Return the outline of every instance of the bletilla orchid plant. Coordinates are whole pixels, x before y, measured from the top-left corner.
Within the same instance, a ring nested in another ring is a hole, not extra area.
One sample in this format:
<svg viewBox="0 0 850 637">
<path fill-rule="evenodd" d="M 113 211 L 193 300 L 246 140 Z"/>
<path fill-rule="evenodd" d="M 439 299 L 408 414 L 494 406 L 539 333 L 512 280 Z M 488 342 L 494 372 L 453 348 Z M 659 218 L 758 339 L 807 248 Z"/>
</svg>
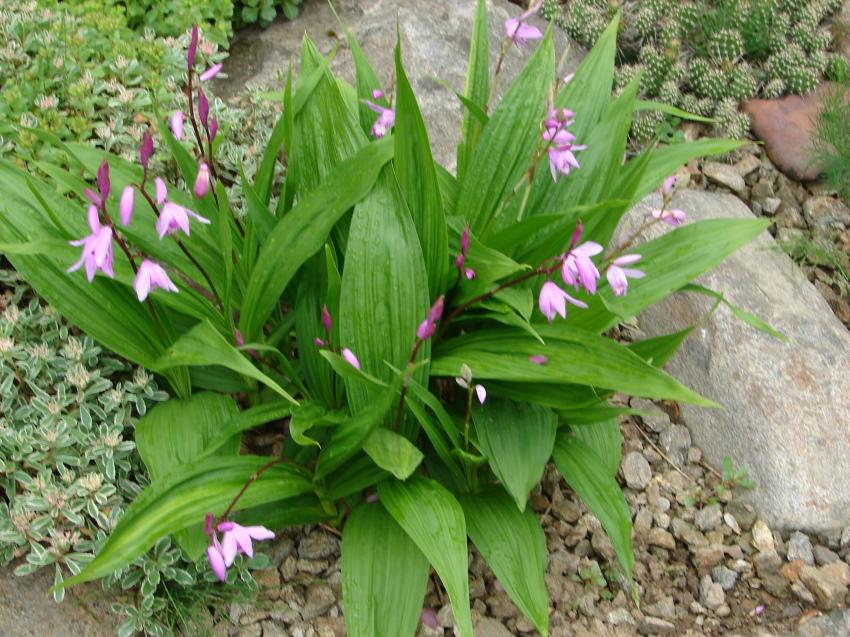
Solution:
<svg viewBox="0 0 850 637">
<path fill-rule="evenodd" d="M 468 540 L 474 544 L 518 607 L 541 634 L 547 634 L 546 545 L 542 529 L 526 502 L 550 460 L 608 532 L 622 569 L 622 588 L 632 591 L 631 515 L 615 478 L 621 452 L 617 416 L 630 411 L 609 401 L 614 393 L 714 406 L 661 370 L 689 330 L 628 344 L 607 336 L 621 322 L 677 290 L 713 292 L 688 283 L 765 229 L 761 220 L 717 220 L 689 223 L 673 204 L 674 182 L 666 178 L 694 156 L 731 151 L 738 143 L 713 139 L 649 149 L 634 157 L 625 154 L 640 78 L 611 98 L 618 19 L 614 20 L 572 76 L 557 68 L 553 39 L 529 23 L 536 7 L 508 20 L 495 75 L 490 75 L 486 1 L 477 1 L 455 175 L 434 161 L 427 131 L 397 46 L 393 97 L 385 94 L 357 41 L 347 35 L 356 70 L 356 85 L 334 76 L 311 40 L 303 40 L 298 81 L 287 78 L 280 117 L 252 183 L 243 178 L 237 189 L 218 175 L 215 151 L 220 137 L 207 82 L 222 69 L 217 65 L 197 74 L 198 31 L 188 41 L 185 111 L 161 118 L 143 136 L 137 165 L 80 144 L 60 144 L 66 165 L 45 166 L 48 180 L 0 162 L 0 249 L 44 298 L 106 347 L 160 375 L 172 387 L 173 399 L 151 410 L 137 426 L 137 447 L 152 476 L 91 563 L 60 586 L 91 580 L 119 570 L 170 533 L 192 559 L 206 555 L 217 578 L 230 582 L 229 565 L 284 526 L 321 523 L 341 528 L 343 598 L 349 636 L 415 635 L 431 566 L 442 579 L 460 637 L 472 637 L 467 578 Z M 240 452 L 244 431 L 259 427 L 285 433 L 285 443 L 272 457 Z M 616 231 L 624 214 L 659 186 L 663 203 L 630 233 Z M 503 61 L 522 46 L 533 50 L 524 69 L 496 100 Z M 153 174 L 153 153 L 176 168 L 180 175 Z"/>
</svg>

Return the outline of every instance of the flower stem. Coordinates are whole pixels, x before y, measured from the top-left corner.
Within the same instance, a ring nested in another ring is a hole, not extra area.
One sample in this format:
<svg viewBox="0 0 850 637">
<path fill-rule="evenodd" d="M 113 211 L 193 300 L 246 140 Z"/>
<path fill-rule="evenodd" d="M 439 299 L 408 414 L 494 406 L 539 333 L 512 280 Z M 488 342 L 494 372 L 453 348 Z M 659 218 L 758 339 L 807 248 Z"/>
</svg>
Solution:
<svg viewBox="0 0 850 637">
<path fill-rule="evenodd" d="M 290 461 L 282 457 L 276 458 L 263 465 L 252 474 L 231 501 L 223 513 L 217 520 L 213 526 L 215 528 L 222 522 L 226 520 L 239 500 L 253 483 L 264 473 L 273 466 L 283 463 L 289 463 Z"/>
</svg>

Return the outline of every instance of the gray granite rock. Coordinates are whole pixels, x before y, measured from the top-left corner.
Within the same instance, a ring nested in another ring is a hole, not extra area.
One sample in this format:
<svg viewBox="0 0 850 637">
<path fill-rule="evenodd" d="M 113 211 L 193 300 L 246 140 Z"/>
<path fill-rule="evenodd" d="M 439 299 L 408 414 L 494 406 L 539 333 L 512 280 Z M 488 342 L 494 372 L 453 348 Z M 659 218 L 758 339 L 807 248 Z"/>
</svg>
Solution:
<svg viewBox="0 0 850 637">
<path fill-rule="evenodd" d="M 458 99 L 439 82 L 444 81 L 460 92 L 464 87 L 475 0 L 402 0 L 335 0 L 334 5 L 341 19 L 358 40 L 382 81 L 388 86 L 394 71 L 393 53 L 396 41 L 396 25 L 400 29 L 405 67 L 427 124 L 436 160 L 452 171 L 455 165 L 455 145 L 459 139 L 462 111 Z M 341 47 L 332 61 L 331 69 L 350 81 L 354 80 L 354 68 L 343 34 L 326 1 L 305 2 L 301 15 L 294 21 L 276 21 L 266 28 L 252 27 L 239 32 L 232 43 L 230 56 L 225 67 L 229 77 L 216 84 L 216 93 L 224 98 L 238 94 L 246 86 L 282 87 L 281 74 L 285 74 L 290 61 L 296 62 L 302 36 L 306 32 L 326 55 L 337 44 Z M 505 0 L 489 0 L 488 4 L 491 36 L 491 68 L 495 65 L 499 52 L 504 20 L 521 12 L 519 7 Z M 512 48 L 503 65 L 503 88 L 516 76 L 534 49 L 534 45 L 526 49 Z M 581 57 L 581 48 L 571 43 L 561 29 L 554 30 L 557 59 L 566 48 L 570 48 L 563 74 L 573 71 Z M 544 30 L 547 23 L 536 16 L 529 21 Z"/>
<path fill-rule="evenodd" d="M 765 232 L 698 281 L 725 294 L 729 301 L 761 317 L 790 338 L 787 344 L 745 325 L 722 306 L 691 334 L 666 369 L 690 387 L 723 405 L 723 409 L 715 410 L 683 405 L 683 415 L 696 445 L 702 449 L 708 461 L 718 466 L 726 455 L 737 465 L 746 468 L 756 487 L 746 495 L 771 528 L 820 532 L 847 526 L 850 521 L 850 432 L 850 334 L 834 315 L 822 296 Z M 679 293 L 649 309 L 640 316 L 642 329 L 651 336 L 669 333 L 699 322 L 713 301 L 699 294 Z M 690 221 L 719 217 L 752 218 L 750 210 L 734 196 L 686 190 L 677 196 L 672 205 L 685 210 Z M 624 232 L 630 231 L 651 209 L 659 207 L 660 197 L 652 194 L 624 219 Z M 665 232 L 657 225 L 652 231 Z"/>
<path fill-rule="evenodd" d="M 638 452 L 629 452 L 623 459 L 621 466 L 622 473 L 628 487 L 639 491 L 644 489 L 649 483 L 652 477 L 652 471 L 649 464 L 642 454 Z"/>
</svg>

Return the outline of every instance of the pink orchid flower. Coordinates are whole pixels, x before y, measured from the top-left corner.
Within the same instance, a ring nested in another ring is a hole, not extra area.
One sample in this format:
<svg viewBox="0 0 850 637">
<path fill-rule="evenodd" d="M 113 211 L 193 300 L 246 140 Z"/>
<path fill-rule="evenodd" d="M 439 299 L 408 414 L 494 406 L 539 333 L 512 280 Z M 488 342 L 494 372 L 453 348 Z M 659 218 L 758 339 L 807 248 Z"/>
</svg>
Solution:
<svg viewBox="0 0 850 637">
<path fill-rule="evenodd" d="M 472 379 L 472 369 L 465 363 L 461 365 L 460 372 L 460 376 L 455 378 L 457 384 L 463 388 L 468 390 L 471 388 L 475 392 L 480 404 L 484 404 L 487 396 L 486 388 L 480 384 L 473 384 Z"/>
<path fill-rule="evenodd" d="M 190 236 L 190 227 L 189 216 L 204 224 L 209 224 L 210 220 L 171 201 L 166 201 L 162 207 L 156 226 L 158 234 L 161 239 L 180 230 L 187 236 Z"/>
<path fill-rule="evenodd" d="M 686 218 L 685 212 L 679 209 L 656 209 L 651 213 L 654 218 L 659 219 L 665 223 L 673 227 L 676 227 L 682 224 Z"/>
<path fill-rule="evenodd" d="M 242 553 L 246 554 L 249 558 L 253 557 L 253 549 L 252 540 L 267 540 L 275 538 L 275 534 L 267 528 L 260 526 L 243 526 L 231 521 L 225 521 L 218 524 L 217 529 L 223 533 L 221 544 L 225 566 L 231 566 L 237 554 Z"/>
<path fill-rule="evenodd" d="M 175 111 L 170 118 L 170 128 L 175 138 L 179 140 L 183 140 L 184 126 L 184 114 L 180 111 Z"/>
<path fill-rule="evenodd" d="M 129 225 L 133 216 L 134 208 L 135 188 L 130 185 L 123 189 L 119 204 L 119 210 L 121 222 L 124 226 Z"/>
<path fill-rule="evenodd" d="M 205 196 L 209 190 L 210 184 L 210 172 L 208 164 L 204 162 L 201 162 L 194 184 L 193 191 L 197 198 L 201 198 Z"/>
<path fill-rule="evenodd" d="M 395 110 L 383 107 L 368 100 L 362 101 L 373 111 L 379 114 L 379 116 L 371 128 L 372 135 L 376 138 L 381 138 L 394 126 L 395 118 Z"/>
<path fill-rule="evenodd" d="M 587 308 L 587 304 L 579 300 L 572 297 L 552 281 L 547 281 L 542 287 L 539 297 L 538 305 L 541 312 L 546 316 L 547 320 L 551 323 L 556 315 L 566 318 L 567 311 L 566 306 L 567 302 L 578 307 Z"/>
<path fill-rule="evenodd" d="M 111 278 L 114 278 L 112 240 L 113 232 L 110 227 L 101 225 L 98 210 L 95 205 L 90 205 L 88 211 L 88 221 L 91 234 L 81 239 L 72 241 L 70 245 L 83 248 L 80 259 L 66 270 L 70 273 L 76 271 L 84 265 L 88 282 L 92 281 L 98 269 Z"/>
<path fill-rule="evenodd" d="M 342 358 L 356 369 L 361 369 L 360 362 L 352 351 L 348 348 L 343 348 L 341 352 Z"/>
<path fill-rule="evenodd" d="M 419 339 L 423 341 L 431 337 L 436 330 L 436 326 L 442 315 L 444 307 L 444 296 L 442 295 L 436 299 L 436 300 L 430 309 L 426 318 L 418 327 L 416 334 Z"/>
<path fill-rule="evenodd" d="M 152 290 L 158 288 L 168 292 L 178 292 L 178 289 L 162 266 L 148 259 L 144 259 L 141 263 L 134 279 L 134 288 L 137 294 L 137 297 L 140 302 L 144 301 Z"/>
<path fill-rule="evenodd" d="M 603 247 L 599 244 L 591 241 L 587 241 L 571 250 L 565 258 L 561 271 L 563 281 L 567 285 L 571 285 L 577 290 L 581 284 L 589 294 L 595 294 L 597 287 L 597 281 L 600 274 L 591 257 L 603 252 Z"/>
<path fill-rule="evenodd" d="M 637 254 L 630 254 L 616 258 L 608 268 L 606 275 L 609 283 L 615 296 L 621 296 L 626 294 L 628 287 L 628 278 L 644 278 L 645 272 L 635 269 L 621 267 L 626 265 L 630 265 L 640 260 L 641 256 Z"/>
</svg>

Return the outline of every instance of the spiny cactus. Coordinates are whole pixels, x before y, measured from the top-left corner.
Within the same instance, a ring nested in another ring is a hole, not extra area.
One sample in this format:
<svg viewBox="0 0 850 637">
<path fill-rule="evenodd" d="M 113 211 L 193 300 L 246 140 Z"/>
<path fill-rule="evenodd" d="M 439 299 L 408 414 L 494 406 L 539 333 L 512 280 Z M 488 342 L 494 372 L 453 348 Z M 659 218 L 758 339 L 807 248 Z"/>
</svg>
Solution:
<svg viewBox="0 0 850 637">
<path fill-rule="evenodd" d="M 722 130 L 746 133 L 746 118 L 738 111 L 737 102 L 754 97 L 776 98 L 788 92 L 802 94 L 814 89 L 821 77 L 838 78 L 847 73 L 849 60 L 829 52 L 832 36 L 820 24 L 841 6 L 841 0 L 591 0 L 544 0 L 543 14 L 566 29 L 571 36 L 584 46 L 592 46 L 613 14 L 618 10 L 622 13 L 618 39 L 620 65 L 616 86 L 619 90 L 640 71 L 642 94 L 699 114 L 719 117 Z M 635 138 L 645 136 L 654 118 L 643 115 L 635 121 Z"/>
</svg>

